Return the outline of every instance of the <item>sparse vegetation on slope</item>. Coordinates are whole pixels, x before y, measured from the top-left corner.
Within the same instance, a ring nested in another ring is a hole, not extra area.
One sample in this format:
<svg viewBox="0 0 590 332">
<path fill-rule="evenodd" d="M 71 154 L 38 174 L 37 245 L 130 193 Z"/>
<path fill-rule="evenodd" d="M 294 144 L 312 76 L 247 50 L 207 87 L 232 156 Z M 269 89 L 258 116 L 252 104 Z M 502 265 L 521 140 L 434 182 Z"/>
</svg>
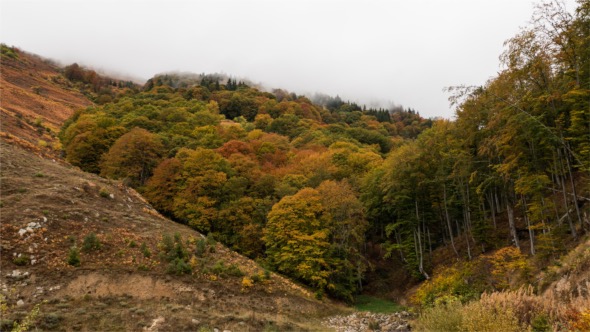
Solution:
<svg viewBox="0 0 590 332">
<path fill-rule="evenodd" d="M 148 327 L 160 316 L 164 318 L 158 328 L 169 330 L 197 330 L 202 327 L 236 330 L 259 330 L 272 322 L 279 330 L 296 330 L 312 328 L 314 324 L 320 324 L 320 317 L 337 309 L 332 304 L 315 300 L 312 293 L 273 273 L 263 273 L 263 268 L 187 227 L 161 217 L 137 193 L 121 184 L 79 171 L 65 164 L 41 158 L 16 146 L 1 142 L 3 164 L 1 169 L 2 225 L 0 292 L 3 298 L 2 330 L 16 322 L 21 324 L 27 313 L 40 303 L 39 314 L 30 325 L 42 329 L 132 330 Z M 244 289 L 243 276 L 256 276 L 256 281 Z M 100 195 L 101 189 L 110 192 L 106 198 Z M 35 177 L 35 173 L 42 170 L 44 177 Z M 17 263 L 12 260 L 4 257 L 14 257 Z"/>
</svg>

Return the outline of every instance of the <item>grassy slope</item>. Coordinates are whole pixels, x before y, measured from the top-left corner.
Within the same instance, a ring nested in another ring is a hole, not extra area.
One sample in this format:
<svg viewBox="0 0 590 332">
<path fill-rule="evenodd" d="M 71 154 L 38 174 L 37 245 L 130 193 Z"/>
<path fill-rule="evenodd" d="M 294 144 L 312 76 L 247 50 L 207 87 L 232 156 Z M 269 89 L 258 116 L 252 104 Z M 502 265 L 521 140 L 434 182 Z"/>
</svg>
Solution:
<svg viewBox="0 0 590 332">
<path fill-rule="evenodd" d="M 43 140 L 50 143 L 57 142 L 55 135 L 65 120 L 71 116 L 75 110 L 92 105 L 88 99 L 60 74 L 60 69 L 49 61 L 21 51 L 15 51 L 18 55 L 17 60 L 3 55 L 1 59 L 0 74 L 0 131 L 9 133 L 37 145 L 38 140 Z"/>
</svg>

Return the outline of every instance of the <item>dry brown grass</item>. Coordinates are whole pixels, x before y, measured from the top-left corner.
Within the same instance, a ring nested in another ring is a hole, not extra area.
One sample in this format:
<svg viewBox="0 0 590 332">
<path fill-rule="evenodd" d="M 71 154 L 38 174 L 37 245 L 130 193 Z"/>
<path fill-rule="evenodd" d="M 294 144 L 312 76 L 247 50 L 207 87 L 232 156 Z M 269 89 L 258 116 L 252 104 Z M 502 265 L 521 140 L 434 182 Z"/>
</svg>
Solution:
<svg viewBox="0 0 590 332">
<path fill-rule="evenodd" d="M 508 291 L 483 294 L 480 301 L 484 306 L 492 308 L 501 308 L 505 310 L 511 310 L 515 315 L 520 323 L 526 326 L 532 326 L 539 317 L 546 317 L 553 330 L 590 330 L 590 241 L 586 241 L 573 250 L 561 260 L 561 266 L 551 269 L 549 274 L 552 281 L 546 288 L 544 292 L 536 294 L 532 286 L 523 287 L 515 291 Z"/>
</svg>

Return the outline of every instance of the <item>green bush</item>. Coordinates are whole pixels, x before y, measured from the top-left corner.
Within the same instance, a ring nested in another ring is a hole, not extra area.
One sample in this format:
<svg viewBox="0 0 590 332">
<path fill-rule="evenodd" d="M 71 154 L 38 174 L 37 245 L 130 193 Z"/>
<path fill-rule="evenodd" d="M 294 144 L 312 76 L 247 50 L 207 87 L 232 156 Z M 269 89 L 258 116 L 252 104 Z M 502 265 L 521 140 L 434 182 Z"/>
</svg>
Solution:
<svg viewBox="0 0 590 332">
<path fill-rule="evenodd" d="M 192 273 L 192 269 L 190 265 L 187 261 L 189 255 L 182 241 L 182 239 L 179 233 L 175 233 L 173 238 L 168 234 L 164 234 L 162 240 L 158 246 L 160 250 L 160 257 L 169 263 L 167 271 L 176 275 Z"/>
<path fill-rule="evenodd" d="M 104 198 L 108 198 L 110 197 L 110 193 L 106 190 L 107 189 L 101 188 L 99 192 L 99 195 Z"/>
<path fill-rule="evenodd" d="M 63 318 L 60 313 L 55 312 L 46 314 L 42 322 L 42 326 L 48 330 L 56 330 Z"/>
<path fill-rule="evenodd" d="M 211 272 L 217 275 L 220 275 L 224 273 L 226 269 L 225 262 L 221 260 L 218 260 L 211 268 Z"/>
<path fill-rule="evenodd" d="M 173 274 L 180 275 L 185 274 L 189 274 L 193 271 L 192 270 L 191 266 L 186 262 L 186 260 L 179 258 L 175 258 L 168 266 L 167 272 Z"/>
<path fill-rule="evenodd" d="M 81 264 L 79 252 L 77 248 L 77 247 L 74 246 L 70 248 L 68 256 L 68 261 L 67 259 L 68 264 L 77 267 Z"/>
<path fill-rule="evenodd" d="M 207 241 L 204 239 L 199 239 L 196 244 L 196 246 L 195 255 L 199 257 L 204 257 L 202 256 L 206 253 L 207 245 Z"/>
<path fill-rule="evenodd" d="M 94 232 L 91 232 L 84 238 L 82 247 L 82 251 L 86 252 L 95 250 L 99 250 L 101 248 L 101 244 L 99 240 Z"/>
<path fill-rule="evenodd" d="M 28 265 L 30 261 L 30 260 L 29 256 L 25 255 L 21 255 L 21 256 L 14 258 L 13 261 L 14 264 L 20 266 Z"/>
<path fill-rule="evenodd" d="M 244 274 L 239 267 L 235 264 L 231 264 L 227 269 L 226 273 L 231 276 L 240 277 L 244 276 Z"/>
<path fill-rule="evenodd" d="M 151 257 L 151 252 L 145 243 L 142 243 L 140 247 L 140 250 L 144 256 L 144 257 L 148 258 Z"/>
</svg>

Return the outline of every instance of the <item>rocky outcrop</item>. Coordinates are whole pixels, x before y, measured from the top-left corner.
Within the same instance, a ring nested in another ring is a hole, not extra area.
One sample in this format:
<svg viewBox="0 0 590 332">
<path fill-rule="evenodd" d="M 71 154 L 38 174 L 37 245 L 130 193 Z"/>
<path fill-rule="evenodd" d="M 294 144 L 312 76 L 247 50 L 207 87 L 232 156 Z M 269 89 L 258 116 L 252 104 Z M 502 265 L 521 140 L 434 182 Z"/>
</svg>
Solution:
<svg viewBox="0 0 590 332">
<path fill-rule="evenodd" d="M 409 320 L 412 316 L 407 312 L 404 311 L 391 314 L 383 314 L 367 312 L 358 312 L 345 316 L 334 316 L 330 317 L 323 322 L 328 327 L 332 328 L 339 332 L 381 331 L 385 332 L 392 331 L 398 332 L 403 331 L 410 331 L 410 327 Z"/>
</svg>

